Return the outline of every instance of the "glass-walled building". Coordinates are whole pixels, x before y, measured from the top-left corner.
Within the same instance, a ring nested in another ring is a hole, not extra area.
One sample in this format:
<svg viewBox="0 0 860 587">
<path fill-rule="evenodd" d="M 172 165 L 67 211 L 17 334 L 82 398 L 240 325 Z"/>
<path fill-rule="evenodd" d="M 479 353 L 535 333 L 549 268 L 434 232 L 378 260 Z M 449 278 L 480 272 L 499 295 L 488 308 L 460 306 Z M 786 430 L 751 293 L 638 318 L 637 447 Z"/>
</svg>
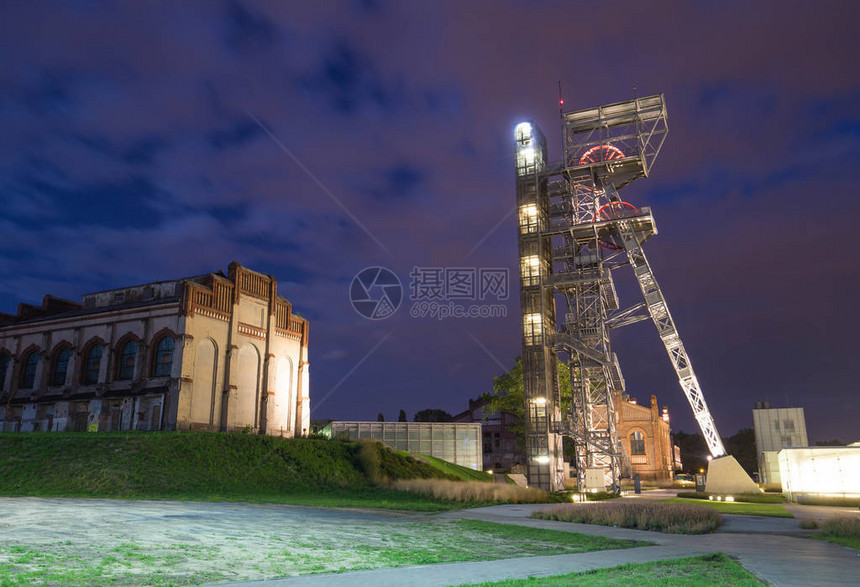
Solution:
<svg viewBox="0 0 860 587">
<path fill-rule="evenodd" d="M 390 422 L 382 422 L 334 421 L 320 431 L 325 435 L 352 441 L 363 440 L 378 440 L 392 449 L 427 455 L 476 470 L 482 469 L 481 437 L 481 423 Z"/>
</svg>

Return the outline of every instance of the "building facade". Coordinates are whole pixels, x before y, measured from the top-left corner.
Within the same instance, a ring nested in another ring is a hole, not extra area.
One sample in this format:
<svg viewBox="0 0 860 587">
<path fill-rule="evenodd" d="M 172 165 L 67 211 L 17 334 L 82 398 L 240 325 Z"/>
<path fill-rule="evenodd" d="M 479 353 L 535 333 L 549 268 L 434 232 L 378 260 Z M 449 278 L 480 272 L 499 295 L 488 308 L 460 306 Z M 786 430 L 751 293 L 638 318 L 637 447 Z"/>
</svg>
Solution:
<svg viewBox="0 0 860 587">
<path fill-rule="evenodd" d="M 615 402 L 617 418 L 616 430 L 633 474 L 639 474 L 642 480 L 673 480 L 676 467 L 675 451 L 671 440 L 668 407 L 660 409 L 655 395 L 650 395 L 650 406 L 640 405 L 635 399 L 626 397 L 619 394 Z"/>
<path fill-rule="evenodd" d="M 16 315 L 0 314 L 0 424 L 4 431 L 243 430 L 283 436 L 301 436 L 309 430 L 308 321 L 292 312 L 291 302 L 277 295 L 277 280 L 232 262 L 226 276 L 221 272 L 88 294 L 78 303 L 46 295 L 41 306 L 20 304 Z"/>
<path fill-rule="evenodd" d="M 759 478 L 762 483 L 773 484 L 781 484 L 780 466 L 778 455 L 780 450 L 784 448 L 801 447 L 808 447 L 808 441 L 805 423 L 805 417 L 803 408 L 772 408 L 768 402 L 756 402 L 753 412 L 753 419 L 759 470 Z"/>
<path fill-rule="evenodd" d="M 522 420 L 516 415 L 506 411 L 489 412 L 484 409 L 489 400 L 483 398 L 475 400 L 469 400 L 469 406 L 467 410 L 453 416 L 452 421 L 459 423 L 480 423 L 482 432 L 481 442 L 482 465 L 484 470 L 524 472 L 525 454 L 522 440 L 518 438 L 517 429 L 522 434 L 523 427 Z"/>
<path fill-rule="evenodd" d="M 780 449 L 777 457 L 783 493 L 792 501 L 802 503 L 808 499 L 823 498 L 843 498 L 856 499 L 860 498 L 860 442 L 844 446 L 795 447 Z"/>
</svg>

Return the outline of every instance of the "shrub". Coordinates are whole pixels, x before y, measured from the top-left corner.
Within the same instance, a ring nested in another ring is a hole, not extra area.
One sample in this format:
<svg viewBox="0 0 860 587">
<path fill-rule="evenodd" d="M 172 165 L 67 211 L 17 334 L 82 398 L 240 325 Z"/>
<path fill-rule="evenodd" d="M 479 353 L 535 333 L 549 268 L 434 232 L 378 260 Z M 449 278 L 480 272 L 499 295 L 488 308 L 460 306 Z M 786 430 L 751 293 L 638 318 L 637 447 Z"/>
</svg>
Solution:
<svg viewBox="0 0 860 587">
<path fill-rule="evenodd" d="M 678 492 L 677 495 L 678 498 L 695 499 L 699 499 L 706 500 L 709 498 L 709 494 L 702 492 L 691 492 Z"/>
<path fill-rule="evenodd" d="M 816 529 L 820 527 L 817 521 L 813 519 L 804 519 L 799 522 L 799 528 L 807 530 Z"/>
<path fill-rule="evenodd" d="M 860 539 L 860 518 L 844 516 L 837 516 L 823 521 L 821 525 L 822 535 L 844 538 L 855 538 Z"/>
<path fill-rule="evenodd" d="M 836 507 L 860 507 L 860 498 L 837 497 L 819 496 L 805 496 L 801 495 L 796 498 L 797 503 L 807 505 L 820 505 Z"/>
<path fill-rule="evenodd" d="M 538 489 L 521 487 L 516 485 L 479 482 L 471 482 L 430 479 L 395 480 L 391 485 L 392 489 L 413 492 L 436 498 L 462 502 L 528 503 L 545 503 L 548 498 L 547 493 Z"/>
<path fill-rule="evenodd" d="M 603 492 L 587 493 L 586 496 L 586 501 L 601 501 L 613 499 L 620 497 L 620 495 L 613 492 L 601 491 Z"/>
<path fill-rule="evenodd" d="M 373 484 L 379 484 L 382 480 L 378 442 L 369 441 L 360 441 L 358 450 L 356 456 L 356 462 L 367 478 Z"/>
<path fill-rule="evenodd" d="M 591 504 L 567 504 L 555 506 L 546 510 L 534 512 L 531 517 L 543 519 L 621 527 L 681 534 L 700 534 L 715 531 L 722 521 L 720 514 L 714 510 L 693 505 L 654 503 L 625 500 Z"/>
</svg>

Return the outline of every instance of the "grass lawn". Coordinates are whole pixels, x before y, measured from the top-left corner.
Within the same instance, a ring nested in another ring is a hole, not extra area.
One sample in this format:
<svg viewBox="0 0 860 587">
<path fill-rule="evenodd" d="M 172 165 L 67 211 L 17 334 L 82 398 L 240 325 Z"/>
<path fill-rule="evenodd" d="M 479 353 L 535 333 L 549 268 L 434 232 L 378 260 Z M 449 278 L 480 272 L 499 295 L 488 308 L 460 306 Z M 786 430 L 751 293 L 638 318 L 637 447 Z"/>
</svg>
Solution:
<svg viewBox="0 0 860 587">
<path fill-rule="evenodd" d="M 362 507 L 430 511 L 443 511 L 476 505 L 387 489 L 378 485 L 379 479 L 454 478 L 436 468 L 376 445 L 308 438 L 288 439 L 257 435 L 195 432 L 175 433 L 168 432 L 70 433 L 0 433 L 0 496 L 67 497 L 211 501 L 238 501 L 332 507 Z"/>
<path fill-rule="evenodd" d="M 756 493 L 758 494 L 734 494 L 735 502 L 755 503 L 780 504 L 786 501 L 782 494 Z M 676 495 L 679 498 L 709 500 L 709 494 L 704 492 L 680 492 Z"/>
<path fill-rule="evenodd" d="M 720 502 L 697 499 L 672 498 L 670 499 L 660 500 L 660 503 L 682 503 L 705 507 L 709 507 L 726 514 L 756 515 L 760 516 L 785 517 L 795 517 L 781 505 L 777 504 L 761 504 L 734 502 Z"/>
<path fill-rule="evenodd" d="M 839 545 L 860 550 L 860 537 L 848 537 L 834 536 L 822 534 L 815 534 L 810 537 L 813 538 L 826 541 Z"/>
<path fill-rule="evenodd" d="M 566 586 L 570 585 L 585 586 L 620 585 L 655 586 L 683 586 L 705 584 L 711 585 L 758 586 L 764 584 L 725 554 L 715 554 L 647 563 L 629 564 L 611 568 L 546 577 L 475 584 L 484 587 L 497 586 L 512 587 L 540 585 L 545 586 Z"/>
<path fill-rule="evenodd" d="M 483 471 L 478 471 L 424 454 L 415 454 L 418 459 L 425 462 L 449 475 L 456 477 L 461 480 L 466 481 L 476 481 L 493 482 L 493 476 Z"/>
<path fill-rule="evenodd" d="M 133 528 L 97 533 L 101 538 L 86 535 L 55 543 L 41 542 L 10 544 L 8 538 L 0 543 L 0 585 L 26 585 L 34 583 L 105 585 L 180 585 L 222 581 L 239 581 L 310 574 L 460 561 L 473 561 L 635 547 L 646 543 L 469 520 L 443 521 L 421 521 L 355 522 L 317 518 L 313 524 L 280 520 L 268 528 L 237 528 L 234 532 L 191 535 L 180 528 L 166 528 L 155 536 L 135 533 Z"/>
</svg>

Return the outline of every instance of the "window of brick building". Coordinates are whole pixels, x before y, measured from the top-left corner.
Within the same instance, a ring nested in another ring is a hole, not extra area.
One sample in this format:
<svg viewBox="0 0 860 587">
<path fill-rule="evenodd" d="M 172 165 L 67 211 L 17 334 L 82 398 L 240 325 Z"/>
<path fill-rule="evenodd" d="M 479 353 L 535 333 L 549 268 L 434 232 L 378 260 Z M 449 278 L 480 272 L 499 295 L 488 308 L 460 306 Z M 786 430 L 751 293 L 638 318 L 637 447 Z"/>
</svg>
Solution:
<svg viewBox="0 0 860 587">
<path fill-rule="evenodd" d="M 173 338 L 169 336 L 165 336 L 159 340 L 154 359 L 153 370 L 152 375 L 158 377 L 171 375 L 173 357 L 173 353 L 175 346 L 175 342 Z"/>
<path fill-rule="evenodd" d="M 71 352 L 70 347 L 64 347 L 58 351 L 54 359 L 54 363 L 52 372 L 51 381 L 51 386 L 61 386 L 65 384 Z"/>
<path fill-rule="evenodd" d="M 134 377 L 134 373 L 136 358 L 138 351 L 138 343 L 134 340 L 128 340 L 122 347 L 119 360 L 116 379 L 121 380 L 129 380 Z"/>
<path fill-rule="evenodd" d="M 6 373 L 7 374 L 10 359 L 9 355 L 4 353 L 0 353 L 0 392 L 3 392 L 5 389 Z"/>
<path fill-rule="evenodd" d="M 99 377 L 100 365 L 103 353 L 103 345 L 99 344 L 94 344 L 89 349 L 86 356 L 85 367 L 83 375 L 82 383 L 91 385 L 98 383 Z"/>
<path fill-rule="evenodd" d="M 35 376 L 39 358 L 38 351 L 34 350 L 29 353 L 26 356 L 23 363 L 24 366 L 22 370 L 20 384 L 20 388 L 25 389 L 29 389 L 33 388 L 35 380 Z"/>
<path fill-rule="evenodd" d="M 634 431 L 630 436 L 631 455 L 646 455 L 645 446 L 645 439 L 643 434 L 639 431 Z"/>
</svg>

